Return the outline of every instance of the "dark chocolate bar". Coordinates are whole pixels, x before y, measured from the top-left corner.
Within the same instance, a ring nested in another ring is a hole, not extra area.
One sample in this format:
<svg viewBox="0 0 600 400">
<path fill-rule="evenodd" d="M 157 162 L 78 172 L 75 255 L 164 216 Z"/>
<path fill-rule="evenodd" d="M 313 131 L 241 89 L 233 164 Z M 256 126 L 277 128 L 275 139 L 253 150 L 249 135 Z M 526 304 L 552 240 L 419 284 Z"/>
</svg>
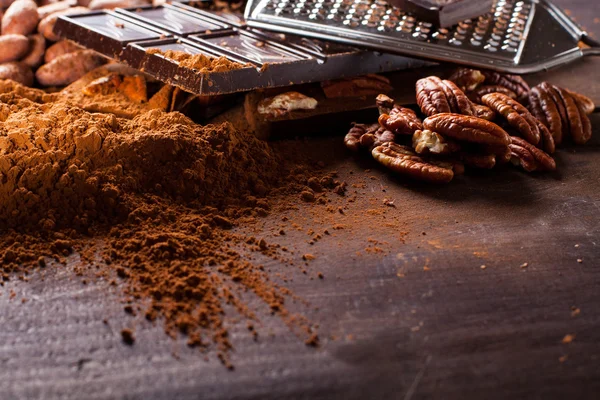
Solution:
<svg viewBox="0 0 600 400">
<path fill-rule="evenodd" d="M 89 14 L 63 16 L 56 22 L 55 33 L 108 56 L 184 90 L 201 95 L 210 95 L 231 93 L 269 87 L 277 87 L 391 71 L 425 65 L 426 62 L 400 56 L 361 50 L 350 46 L 286 35 L 265 32 L 246 26 L 243 20 L 228 14 L 210 12 L 184 3 L 175 3 L 154 7 L 145 7 L 96 12 Z"/>
<path fill-rule="evenodd" d="M 492 8 L 493 4 L 493 0 L 388 0 L 388 3 L 414 15 L 419 20 L 429 22 L 434 24 L 438 27 L 445 28 L 455 25 L 462 21 L 481 16 L 489 12 Z"/>
</svg>

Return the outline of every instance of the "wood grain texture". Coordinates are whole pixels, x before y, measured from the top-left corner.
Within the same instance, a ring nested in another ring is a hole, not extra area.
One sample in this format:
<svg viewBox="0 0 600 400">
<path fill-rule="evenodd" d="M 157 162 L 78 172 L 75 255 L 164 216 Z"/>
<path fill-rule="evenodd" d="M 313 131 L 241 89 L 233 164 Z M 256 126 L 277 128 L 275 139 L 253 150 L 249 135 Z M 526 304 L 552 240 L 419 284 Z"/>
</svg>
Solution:
<svg viewBox="0 0 600 400">
<path fill-rule="evenodd" d="M 311 246 L 306 229 L 320 229 L 331 221 L 302 205 L 288 217 L 302 226 L 302 231 L 288 230 L 285 238 L 269 237 L 270 242 L 293 242 L 297 257 L 309 251 L 317 257 L 308 267 L 308 277 L 297 269 L 262 260 L 267 268 L 288 276 L 287 286 L 312 306 L 290 302 L 289 307 L 320 324 L 321 348 L 307 348 L 282 322 L 268 314 L 257 300 L 248 300 L 260 311 L 259 340 L 255 342 L 243 324 L 228 321 L 235 349 L 232 355 L 235 371 L 226 370 L 212 353 L 203 354 L 165 336 L 160 323 L 154 325 L 123 313 L 119 290 L 100 280 L 82 284 L 82 278 L 73 278 L 72 266 L 51 266 L 28 277 L 30 282 L 12 281 L 0 289 L 0 399 L 428 399 L 432 398 L 533 399 L 596 399 L 600 390 L 600 142 L 600 113 L 592 116 L 595 132 L 590 146 L 564 149 L 557 154 L 558 174 L 532 176 L 511 168 L 467 175 L 442 188 L 416 184 L 391 176 L 363 157 L 349 157 L 338 138 L 310 140 L 305 151 L 319 153 L 349 183 L 358 198 L 355 203 L 345 203 L 345 213 L 334 218 L 352 228 L 340 230 Z M 550 72 L 553 82 L 592 95 L 600 90 L 598 61 L 590 60 Z M 591 28 L 594 16 L 600 15 L 600 3 L 562 0 L 577 18 Z M 135 326 L 137 341 L 131 348 L 121 343 L 119 330 L 126 326 Z M 253 228 L 260 234 L 281 223 L 280 215 L 272 215 Z M 366 210 L 379 209 L 384 198 L 393 199 L 395 207 L 370 215 Z M 398 225 L 398 232 L 384 234 L 376 228 L 389 221 Z M 365 248 L 374 246 L 367 238 L 382 242 L 383 253 L 366 252 Z M 565 334 L 576 334 L 571 344 L 560 343 Z M 572 305 L 582 310 L 580 316 L 571 316 Z M 326 278 L 316 279 L 317 270 Z"/>
</svg>

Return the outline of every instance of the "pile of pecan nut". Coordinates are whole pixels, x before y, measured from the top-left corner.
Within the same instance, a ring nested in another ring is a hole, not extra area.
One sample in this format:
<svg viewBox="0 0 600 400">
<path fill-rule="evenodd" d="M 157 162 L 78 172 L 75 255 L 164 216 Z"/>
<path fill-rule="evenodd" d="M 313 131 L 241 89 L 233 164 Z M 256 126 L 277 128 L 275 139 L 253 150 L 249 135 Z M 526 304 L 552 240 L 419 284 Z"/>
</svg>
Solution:
<svg viewBox="0 0 600 400">
<path fill-rule="evenodd" d="M 421 119 L 413 110 L 395 104 L 394 100 L 382 94 L 376 99 L 380 116 L 377 124 L 354 124 L 345 137 L 345 145 L 352 151 L 367 149 L 378 162 L 396 172 L 421 180 L 437 183 L 448 183 L 455 175 L 464 173 L 465 167 L 490 169 L 499 164 L 511 163 L 521 167 L 526 171 L 550 171 L 557 168 L 552 155 L 558 145 L 569 140 L 577 144 L 584 144 L 591 138 L 592 130 L 588 115 L 594 111 L 595 105 L 591 99 L 563 88 L 544 82 L 532 88 L 519 76 L 462 68 L 458 68 L 447 81 L 432 75 L 416 82 L 417 103 L 425 119 Z"/>
</svg>

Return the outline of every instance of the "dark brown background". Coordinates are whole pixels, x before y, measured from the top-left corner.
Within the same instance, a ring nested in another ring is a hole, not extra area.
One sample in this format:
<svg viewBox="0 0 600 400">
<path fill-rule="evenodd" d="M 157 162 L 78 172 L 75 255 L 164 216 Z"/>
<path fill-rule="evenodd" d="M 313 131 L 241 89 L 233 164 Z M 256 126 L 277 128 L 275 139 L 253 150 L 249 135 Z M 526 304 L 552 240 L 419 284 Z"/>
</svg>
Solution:
<svg viewBox="0 0 600 400">
<path fill-rule="evenodd" d="M 335 220 L 354 228 L 338 231 L 314 245 L 308 245 L 307 229 L 321 230 L 330 223 L 303 206 L 287 215 L 302 227 L 302 232 L 289 229 L 285 239 L 268 236 L 269 242 L 292 243 L 297 258 L 308 251 L 318 257 L 308 265 L 309 276 L 302 275 L 297 268 L 270 263 L 266 266 L 291 278 L 285 285 L 312 305 L 290 304 L 291 309 L 301 312 L 320 325 L 321 348 L 308 348 L 278 319 L 262 312 L 259 342 L 254 342 L 243 325 L 230 321 L 235 371 L 227 371 L 212 353 L 205 355 L 165 336 L 159 323 L 154 326 L 124 314 L 118 288 L 112 288 L 104 281 L 93 281 L 85 285 L 73 277 L 72 266 L 53 266 L 32 275 L 29 282 L 12 281 L 0 289 L 0 398 L 137 399 L 159 398 L 166 399 L 363 399 L 378 398 L 411 399 L 598 398 L 600 383 L 600 114 L 593 115 L 595 135 L 590 146 L 564 149 L 557 154 L 558 174 L 530 176 L 512 168 L 466 176 L 445 187 L 430 187 L 393 178 L 368 161 L 347 156 L 339 139 L 310 140 L 306 150 L 320 152 L 351 186 L 350 193 L 360 196 L 356 203 L 337 200 L 346 210 Z M 600 59 L 590 59 L 531 79 L 545 79 L 584 92 L 600 103 Z M 600 35 L 600 2 L 561 0 L 580 23 Z M 137 340 L 133 348 L 123 345 L 118 331 L 125 326 L 135 327 Z M 281 224 L 280 215 L 273 215 L 256 228 L 259 234 Z M 385 253 L 369 253 L 364 250 L 375 245 L 366 238 L 388 242 L 380 245 Z M 370 213 L 364 210 L 380 210 L 384 198 L 393 199 L 396 207 Z M 399 227 L 393 234 L 376 229 L 388 221 Z M 576 335 L 571 344 L 560 343 L 565 334 Z M 582 310 L 579 316 L 571 316 L 572 305 Z M 18 294 L 14 300 L 8 299 L 11 288 Z M 324 280 L 315 279 L 317 271 L 324 272 Z M 256 302 L 258 311 L 266 308 Z"/>
</svg>

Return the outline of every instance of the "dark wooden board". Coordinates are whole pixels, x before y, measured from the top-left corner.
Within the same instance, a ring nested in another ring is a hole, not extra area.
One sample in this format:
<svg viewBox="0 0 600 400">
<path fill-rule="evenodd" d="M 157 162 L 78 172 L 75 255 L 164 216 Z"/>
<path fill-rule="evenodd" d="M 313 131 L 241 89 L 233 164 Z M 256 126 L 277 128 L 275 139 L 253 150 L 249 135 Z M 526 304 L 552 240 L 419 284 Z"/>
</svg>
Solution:
<svg viewBox="0 0 600 400">
<path fill-rule="evenodd" d="M 305 276 L 298 269 L 269 262 L 266 266 L 289 277 L 285 285 L 312 305 L 289 304 L 320 325 L 321 347 L 309 349 L 278 319 L 262 312 L 259 342 L 254 342 L 242 324 L 229 323 L 235 350 L 231 358 L 237 369 L 228 372 L 212 354 L 203 354 L 165 336 L 160 324 L 152 325 L 124 314 L 118 289 L 102 281 L 91 281 L 86 285 L 73 277 L 72 267 L 50 267 L 29 277 L 29 283 L 13 280 L 0 290 L 0 399 L 328 399 L 426 399 L 430 398 L 535 399 L 563 398 L 596 399 L 600 390 L 600 151 L 600 113 L 593 116 L 595 135 L 590 146 L 563 149 L 556 155 L 560 173 L 532 176 L 511 168 L 468 175 L 443 188 L 412 183 L 387 174 L 365 158 L 348 156 L 338 138 L 308 140 L 306 151 L 321 155 L 350 184 L 349 197 L 333 200 L 346 211 L 324 218 L 302 204 L 287 216 L 302 227 L 301 232 L 288 228 L 286 237 L 269 237 L 270 242 L 294 242 L 295 255 L 315 254 Z M 554 82 L 596 96 L 600 89 L 598 60 L 590 60 L 548 73 Z M 600 15 L 600 3 L 561 0 L 592 30 L 594 16 Z M 311 246 L 306 231 L 335 223 L 347 226 Z M 137 340 L 133 348 L 121 344 L 119 329 L 135 325 Z M 281 224 L 281 215 L 271 215 L 254 228 L 260 233 Z M 367 239 L 385 242 L 382 253 L 364 251 L 375 244 Z M 397 233 L 376 228 L 387 222 L 398 225 Z M 566 334 L 576 334 L 572 344 L 560 343 Z M 395 207 L 380 207 L 384 198 L 394 200 Z M 572 305 L 582 310 L 580 316 L 571 316 Z M 12 288 L 18 295 L 12 301 L 7 294 Z M 324 273 L 325 279 L 316 279 L 317 270 Z M 353 204 L 346 200 L 356 194 Z"/>
</svg>

